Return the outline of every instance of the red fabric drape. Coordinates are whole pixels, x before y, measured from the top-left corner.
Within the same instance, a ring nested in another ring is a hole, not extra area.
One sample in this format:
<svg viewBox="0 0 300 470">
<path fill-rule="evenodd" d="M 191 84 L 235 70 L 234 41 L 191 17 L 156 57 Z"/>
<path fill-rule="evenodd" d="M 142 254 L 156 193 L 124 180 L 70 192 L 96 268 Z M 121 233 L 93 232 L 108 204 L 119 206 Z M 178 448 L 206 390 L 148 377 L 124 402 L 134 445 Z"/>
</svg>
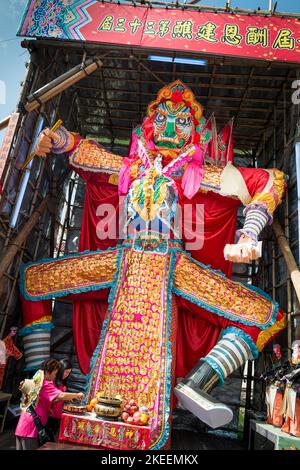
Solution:
<svg viewBox="0 0 300 470">
<path fill-rule="evenodd" d="M 184 227 L 190 227 L 193 221 L 193 233 L 197 233 L 198 243 L 202 248 L 190 251 L 193 258 L 202 263 L 209 265 L 214 269 L 219 269 L 230 278 L 232 265 L 224 259 L 223 249 L 226 243 L 233 243 L 235 235 L 237 215 L 237 209 L 241 202 L 236 200 L 220 196 L 211 192 L 206 193 L 198 192 L 191 201 L 182 197 L 181 207 L 192 204 L 192 210 L 185 211 L 184 220 L 192 218 Z M 192 308 L 188 302 L 181 298 L 177 300 L 179 309 L 176 367 L 176 376 L 181 377 L 185 376 L 201 357 L 205 356 L 216 343 L 221 330 L 219 322 L 215 321 L 215 315 L 209 314 L 209 320 L 202 318 L 204 311 L 200 307 Z M 191 232 L 185 229 L 183 233 L 183 239 L 185 243 L 193 239 Z M 203 207 L 204 220 L 196 216 L 196 204 Z"/>
<path fill-rule="evenodd" d="M 116 216 L 118 216 L 118 208 L 119 200 L 117 186 L 108 183 L 109 175 L 94 173 L 75 169 L 86 182 L 86 188 L 81 233 L 79 244 L 79 251 L 91 250 L 92 251 L 99 249 L 104 250 L 117 244 L 117 239 L 110 239 L 100 240 L 97 236 L 96 226 L 104 218 L 97 216 L 97 209 L 100 204 L 109 204 L 116 209 Z M 83 373 L 87 374 L 89 371 L 91 356 L 99 340 L 102 324 L 107 311 L 107 303 L 108 291 L 99 291 L 99 295 L 92 293 L 88 293 L 87 300 L 83 300 L 83 296 L 74 297 L 73 308 L 73 326 L 74 338 L 79 364 Z M 105 232 L 108 228 L 108 224 L 115 224 L 115 220 L 111 217 L 108 223 L 104 226 Z"/>
<path fill-rule="evenodd" d="M 23 322 L 23 326 L 29 325 L 45 316 L 51 317 L 52 315 L 51 300 L 41 301 L 30 301 L 26 300 L 22 295 L 21 298 L 22 310 Z"/>
</svg>

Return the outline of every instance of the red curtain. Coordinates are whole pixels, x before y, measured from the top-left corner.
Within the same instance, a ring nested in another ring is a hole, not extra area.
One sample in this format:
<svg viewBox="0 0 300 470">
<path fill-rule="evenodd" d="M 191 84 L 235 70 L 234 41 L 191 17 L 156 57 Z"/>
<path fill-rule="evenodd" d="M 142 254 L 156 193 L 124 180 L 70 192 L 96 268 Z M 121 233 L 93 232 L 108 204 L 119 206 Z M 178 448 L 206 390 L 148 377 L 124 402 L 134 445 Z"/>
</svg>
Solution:
<svg viewBox="0 0 300 470">
<path fill-rule="evenodd" d="M 109 183 L 109 175 L 76 170 L 86 182 L 86 188 L 81 233 L 79 244 L 79 251 L 91 250 L 92 251 L 99 249 L 104 250 L 117 244 L 117 239 L 108 239 L 102 240 L 98 238 L 96 228 L 101 219 L 97 214 L 97 210 L 100 204 L 105 204 L 112 205 L 116 210 L 116 215 L 118 218 L 118 208 L 119 200 L 117 186 Z M 107 309 L 107 303 L 108 291 L 100 291 L 97 293 L 88 293 L 86 301 L 82 295 L 74 297 L 73 308 L 73 326 L 74 338 L 78 359 L 79 365 L 83 373 L 87 374 L 89 371 L 91 356 L 99 340 L 103 321 L 106 315 Z M 108 224 L 116 224 L 112 217 L 104 227 L 106 232 L 108 228 Z M 103 216 L 107 219 L 107 214 Z"/>
<path fill-rule="evenodd" d="M 193 227 L 193 234 L 197 232 L 198 243 L 202 248 L 190 251 L 193 258 L 202 263 L 209 265 L 214 269 L 219 269 L 229 277 L 231 276 L 232 264 L 224 259 L 223 251 L 225 244 L 234 242 L 237 218 L 237 209 L 241 202 L 230 198 L 223 197 L 211 192 L 206 193 L 198 192 L 191 201 L 187 199 L 182 199 L 182 207 L 192 203 L 192 211 L 187 210 L 183 220 L 192 217 L 184 227 Z M 199 307 L 194 307 L 182 298 L 178 298 L 178 326 L 176 372 L 177 377 L 184 377 L 201 357 L 205 356 L 216 343 L 221 330 L 220 325 L 213 314 L 209 314 Z M 182 235 L 185 243 L 193 239 L 192 234 L 185 230 Z M 203 209 L 204 220 L 196 216 L 196 204 Z"/>
<path fill-rule="evenodd" d="M 36 301 L 38 302 L 26 300 L 22 295 L 21 297 L 22 310 L 23 322 L 24 327 L 31 324 L 36 321 L 41 319 L 42 317 L 47 316 L 52 317 L 52 311 L 51 300 L 41 301 Z"/>
</svg>

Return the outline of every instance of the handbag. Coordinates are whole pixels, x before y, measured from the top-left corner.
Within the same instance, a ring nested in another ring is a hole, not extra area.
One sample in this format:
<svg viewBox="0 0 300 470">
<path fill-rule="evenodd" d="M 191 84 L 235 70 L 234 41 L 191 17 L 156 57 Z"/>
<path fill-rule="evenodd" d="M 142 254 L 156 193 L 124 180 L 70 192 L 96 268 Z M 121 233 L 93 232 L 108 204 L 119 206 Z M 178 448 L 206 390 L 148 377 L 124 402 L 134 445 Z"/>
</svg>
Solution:
<svg viewBox="0 0 300 470">
<path fill-rule="evenodd" d="M 38 431 L 38 439 L 40 446 L 51 440 L 45 428 L 42 424 L 40 419 L 32 405 L 28 407 L 28 411 L 29 411 L 33 418 Z"/>
</svg>

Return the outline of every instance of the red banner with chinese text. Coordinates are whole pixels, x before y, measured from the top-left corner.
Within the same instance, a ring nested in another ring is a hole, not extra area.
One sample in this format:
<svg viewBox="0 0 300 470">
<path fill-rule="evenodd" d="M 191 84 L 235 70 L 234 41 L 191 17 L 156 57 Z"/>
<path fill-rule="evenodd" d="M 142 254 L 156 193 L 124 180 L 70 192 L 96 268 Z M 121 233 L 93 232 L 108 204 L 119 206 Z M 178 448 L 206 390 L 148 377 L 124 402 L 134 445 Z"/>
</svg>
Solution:
<svg viewBox="0 0 300 470">
<path fill-rule="evenodd" d="M 22 36 L 42 38 L 88 41 L 133 46 L 138 46 L 163 50 L 189 51 L 204 54 L 223 55 L 276 61 L 300 62 L 300 21 L 292 18 L 282 18 L 275 16 L 246 15 L 145 7 L 101 2 L 94 0 L 70 0 L 67 5 L 63 0 L 29 0 L 18 34 Z"/>
</svg>

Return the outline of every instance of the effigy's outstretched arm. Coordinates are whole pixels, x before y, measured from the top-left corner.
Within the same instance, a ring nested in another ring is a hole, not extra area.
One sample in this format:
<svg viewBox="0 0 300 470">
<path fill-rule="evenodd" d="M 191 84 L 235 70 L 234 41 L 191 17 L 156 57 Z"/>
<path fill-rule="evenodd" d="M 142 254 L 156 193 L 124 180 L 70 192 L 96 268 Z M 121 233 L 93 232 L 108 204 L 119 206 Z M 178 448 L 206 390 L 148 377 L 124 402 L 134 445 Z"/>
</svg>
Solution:
<svg viewBox="0 0 300 470">
<path fill-rule="evenodd" d="M 54 326 L 52 322 L 52 298 L 67 297 L 73 300 L 84 300 L 86 295 L 95 299 L 105 299 L 113 283 L 118 257 L 118 248 L 113 248 L 104 251 L 86 252 L 54 259 L 47 259 L 23 265 L 20 270 L 20 281 L 23 321 L 23 326 L 19 333 L 23 337 L 25 356 L 26 370 L 35 370 L 50 354 L 50 348 L 51 330 Z"/>
<path fill-rule="evenodd" d="M 285 181 L 286 177 L 283 172 L 276 169 L 268 169 L 236 167 L 228 163 L 222 172 L 219 167 L 208 168 L 208 172 L 214 172 L 214 176 L 213 181 L 219 182 L 216 189 L 212 189 L 221 195 L 229 197 L 237 197 L 245 207 L 244 212 L 245 220 L 242 229 L 237 231 L 238 241 L 238 245 L 227 245 L 225 249 L 226 253 L 226 259 L 233 262 L 249 262 L 259 256 L 253 247 L 257 244 L 258 238 L 265 225 L 272 224 L 274 212 L 282 200 L 286 186 Z M 203 183 L 200 184 L 204 189 L 209 189 L 210 178 L 204 175 Z M 245 251 L 236 248 L 240 243 L 249 244 L 249 250 L 245 245 Z"/>
<path fill-rule="evenodd" d="M 223 330 L 221 338 L 206 356 L 202 357 L 191 371 L 175 389 L 175 393 L 186 408 L 212 427 L 220 427 L 230 422 L 233 416 L 231 409 L 222 404 L 213 402 L 208 394 L 217 384 L 223 384 L 224 380 L 247 361 L 255 359 L 263 348 L 278 334 L 286 327 L 286 316 L 279 308 L 277 303 L 259 289 L 232 281 L 219 271 L 215 271 L 191 258 L 188 254 L 179 253 L 174 274 L 173 292 L 177 296 L 178 302 L 195 314 L 201 315 L 206 321 L 216 324 Z"/>
<path fill-rule="evenodd" d="M 116 267 L 118 252 L 117 247 L 103 251 L 89 252 L 85 252 L 56 259 L 48 259 L 26 264 L 21 267 L 20 274 L 20 282 L 22 295 L 26 300 L 35 301 L 47 300 L 53 298 L 110 288 L 114 278 Z"/>
<path fill-rule="evenodd" d="M 245 207 L 244 212 L 245 220 L 243 228 L 238 231 L 238 235 L 245 235 L 256 241 L 263 228 L 268 224 L 272 224 L 273 219 L 273 215 L 276 209 L 281 202 L 284 195 L 286 185 L 285 182 L 285 176 L 283 172 L 275 168 L 271 169 L 260 169 L 238 168 L 245 182 L 249 195 L 245 203 Z"/>
<path fill-rule="evenodd" d="M 176 295 L 188 301 L 190 305 L 191 310 L 193 310 L 193 304 L 208 311 L 207 316 L 208 321 L 211 316 L 209 312 L 216 314 L 219 318 L 219 325 L 223 328 L 234 325 L 241 329 L 255 331 L 255 335 L 252 334 L 255 348 L 260 351 L 272 337 L 265 332 L 271 327 L 274 334 L 279 332 L 276 322 L 281 321 L 284 316 L 277 303 L 261 290 L 253 286 L 248 286 L 228 279 L 221 271 L 215 270 L 195 260 L 187 253 L 179 253 L 177 261 L 174 276 L 173 290 Z M 283 329 L 285 325 L 281 324 L 280 328 Z"/>
<path fill-rule="evenodd" d="M 61 126 L 54 132 L 49 129 L 44 129 L 40 134 L 37 141 L 35 152 L 38 156 L 45 158 L 47 153 L 51 152 L 55 154 L 65 154 L 69 155 L 69 162 L 75 171 L 82 170 L 87 172 L 113 174 L 118 175 L 124 158 L 106 150 L 99 144 L 96 141 L 82 138 L 79 134 L 68 131 L 65 127 Z"/>
</svg>

